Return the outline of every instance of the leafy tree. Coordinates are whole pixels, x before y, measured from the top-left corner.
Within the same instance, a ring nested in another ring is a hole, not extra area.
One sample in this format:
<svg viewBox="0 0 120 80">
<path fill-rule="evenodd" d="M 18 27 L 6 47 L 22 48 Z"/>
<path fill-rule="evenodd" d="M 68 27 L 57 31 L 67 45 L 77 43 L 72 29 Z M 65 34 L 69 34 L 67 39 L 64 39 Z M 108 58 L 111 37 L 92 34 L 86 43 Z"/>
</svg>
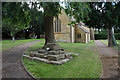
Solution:
<svg viewBox="0 0 120 80">
<path fill-rule="evenodd" d="M 91 11 L 89 6 L 91 6 L 89 4 L 84 2 L 85 3 L 81 2 L 69 2 L 71 3 L 66 3 L 66 7 L 65 11 L 72 19 L 72 17 L 76 20 L 71 23 L 72 24 L 73 24 L 77 22 L 78 23 L 80 23 L 80 21 L 84 22 L 85 20 L 89 20 L 88 13 Z"/>
<path fill-rule="evenodd" d="M 45 37 L 45 44 L 43 48 L 45 49 L 48 48 L 55 50 L 60 48 L 60 46 L 56 43 L 54 35 L 53 26 L 53 19 L 54 15 L 56 18 L 58 15 L 61 11 L 60 12 L 61 8 L 60 10 L 61 7 L 59 3 L 57 2 L 44 2 L 46 3 L 42 2 L 44 3 L 40 3 L 40 5 L 44 10 L 44 23 Z"/>
<path fill-rule="evenodd" d="M 30 11 L 31 9 L 30 13 L 31 21 L 30 22 L 31 30 L 34 31 L 35 35 L 37 35 L 37 38 L 40 38 L 40 34 L 43 34 L 44 32 L 43 28 L 44 24 L 43 26 L 44 18 L 44 16 L 42 12 L 43 11 L 39 11 L 38 8 L 37 4 L 38 5 L 36 2 L 34 4 L 32 1 L 32 5 Z"/>
<path fill-rule="evenodd" d="M 9 2 L 5 3 L 5 1 L 2 6 L 2 15 L 3 15 L 2 19 L 3 17 L 2 22 L 2 26 L 3 28 L 8 30 L 10 33 L 11 38 L 12 37 L 14 43 L 15 41 L 15 34 L 20 31 L 28 28 L 29 26 L 30 20 L 30 16 L 28 16 L 29 14 L 29 8 L 27 4 L 27 3 L 22 4 L 21 2 Z"/>
<path fill-rule="evenodd" d="M 91 27 L 95 27 L 99 29 L 101 28 L 105 28 L 108 29 L 108 46 L 111 46 L 116 45 L 115 39 L 112 32 L 112 27 L 115 26 L 113 27 L 118 27 L 120 22 L 119 23 L 120 19 L 119 21 L 120 14 L 120 10 L 119 6 L 120 8 L 119 4 L 120 4 L 119 2 L 110 3 L 112 2 L 103 3 L 105 2 L 97 3 L 77 3 L 73 2 L 75 3 L 67 3 L 66 12 L 66 13 L 70 15 L 68 16 L 72 16 L 74 17 L 76 21 L 75 21 L 72 23 L 76 22 L 80 23 L 78 22 L 82 21 Z"/>
<path fill-rule="evenodd" d="M 101 11 L 97 9 L 99 8 L 94 7 L 97 5 L 93 2 L 88 4 L 91 6 L 89 7 L 91 11 L 88 13 L 89 20 L 87 20 L 85 19 L 84 23 L 90 27 L 94 27 L 100 29 L 105 27 L 102 27 L 103 26 L 101 19 L 101 15 L 102 16 L 100 12 Z M 101 26 L 101 25 L 102 25 L 102 26 Z"/>
<path fill-rule="evenodd" d="M 98 28 L 103 28 L 101 27 L 108 29 L 108 46 L 110 46 L 117 45 L 117 44 L 114 37 L 112 30 L 112 27 L 117 27 L 119 25 L 118 21 L 119 23 L 118 16 L 120 16 L 119 12 L 120 14 L 120 12 L 118 4 L 119 6 L 119 1 L 118 3 L 114 2 L 116 3 L 109 2 L 105 3 L 101 2 L 103 3 L 93 3 L 91 7 L 93 11 L 92 10 L 92 14 L 91 12 L 89 16 L 90 18 L 90 19 L 88 23 L 88 26 L 90 24 L 92 26 L 96 25 L 94 26 Z M 89 23 L 94 23 L 92 25 Z M 96 16 L 91 16 L 91 15 L 95 15 Z M 95 8 L 96 7 L 98 8 Z"/>
</svg>

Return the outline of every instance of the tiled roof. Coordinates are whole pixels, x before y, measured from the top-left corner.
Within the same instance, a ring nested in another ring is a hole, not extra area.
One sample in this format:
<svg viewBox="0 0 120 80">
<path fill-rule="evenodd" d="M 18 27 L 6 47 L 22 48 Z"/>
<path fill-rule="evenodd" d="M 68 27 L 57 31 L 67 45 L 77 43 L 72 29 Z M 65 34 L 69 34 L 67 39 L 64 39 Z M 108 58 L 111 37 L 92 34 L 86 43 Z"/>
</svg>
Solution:
<svg viewBox="0 0 120 80">
<path fill-rule="evenodd" d="M 88 33 L 90 33 L 90 29 L 87 27 L 83 25 L 77 24 L 79 28 L 80 28 L 84 31 Z"/>
</svg>

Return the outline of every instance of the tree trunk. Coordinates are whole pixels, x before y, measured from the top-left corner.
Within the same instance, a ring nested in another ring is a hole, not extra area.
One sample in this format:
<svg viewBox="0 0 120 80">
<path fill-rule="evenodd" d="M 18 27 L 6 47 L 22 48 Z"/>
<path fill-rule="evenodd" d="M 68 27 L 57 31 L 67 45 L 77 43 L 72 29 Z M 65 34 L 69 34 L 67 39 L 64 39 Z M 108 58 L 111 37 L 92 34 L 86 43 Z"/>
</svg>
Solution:
<svg viewBox="0 0 120 80">
<path fill-rule="evenodd" d="M 40 39 L 40 33 L 35 34 L 37 35 L 37 39 Z"/>
<path fill-rule="evenodd" d="M 46 17 L 45 18 L 45 28 L 44 26 L 45 30 L 44 28 L 45 32 L 45 43 L 43 48 L 46 50 L 46 48 L 50 48 L 52 50 L 56 50 L 60 48 L 60 46 L 56 43 L 54 35 L 53 22 L 53 17 L 52 16 L 48 16 Z"/>
<path fill-rule="evenodd" d="M 112 31 L 112 27 L 109 26 L 108 29 L 108 46 L 111 47 L 113 46 L 112 40 L 113 42 Z"/>
<path fill-rule="evenodd" d="M 118 45 L 115 38 L 114 33 L 114 28 L 112 26 L 112 35 L 113 41 L 112 42 L 114 46 L 117 46 Z"/>
<path fill-rule="evenodd" d="M 13 35 L 12 38 L 13 42 L 15 42 L 15 37 Z"/>
<path fill-rule="evenodd" d="M 10 36 L 12 37 L 12 41 L 15 42 L 15 36 L 11 31 Z"/>
</svg>

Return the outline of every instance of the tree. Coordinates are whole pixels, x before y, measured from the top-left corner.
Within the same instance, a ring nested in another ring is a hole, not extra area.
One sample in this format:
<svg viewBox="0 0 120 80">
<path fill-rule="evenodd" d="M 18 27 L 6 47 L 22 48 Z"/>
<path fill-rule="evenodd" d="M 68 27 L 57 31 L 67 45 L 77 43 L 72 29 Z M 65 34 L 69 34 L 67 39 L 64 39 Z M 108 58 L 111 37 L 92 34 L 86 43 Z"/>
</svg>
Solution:
<svg viewBox="0 0 120 80">
<path fill-rule="evenodd" d="M 119 1 L 118 3 L 114 2 L 116 3 L 106 2 L 108 3 L 94 3 L 94 7 L 97 6 L 96 10 L 95 8 L 96 12 L 97 14 L 98 12 L 98 16 L 95 17 L 98 17 L 94 20 L 100 22 L 95 24 L 98 25 L 98 28 L 104 27 L 104 28 L 108 29 L 108 46 L 112 46 L 117 45 L 117 44 L 114 37 L 112 30 L 112 27 L 116 27 L 116 25 L 120 25 L 117 23 L 119 22 L 118 17 L 119 16 L 120 16 L 119 12 L 120 14 L 120 12 L 118 4 L 119 6 Z M 94 15 L 93 12 L 92 15 Z M 93 19 L 95 18 L 90 18 Z"/>
<path fill-rule="evenodd" d="M 2 26 L 3 28 L 8 30 L 10 32 L 10 36 L 12 37 L 13 42 L 15 42 L 15 34 L 20 31 L 28 28 L 29 26 L 30 21 L 30 17 L 28 16 L 29 14 L 29 8 L 27 4 L 27 3 L 22 4 L 21 2 L 6 2 L 8 3 L 3 3 L 2 8 L 3 6 L 2 11 L 3 18 L 2 21 Z"/>
<path fill-rule="evenodd" d="M 71 25 L 72 24 L 73 24 L 77 22 L 78 23 L 80 23 L 80 21 L 84 22 L 85 20 L 89 20 L 88 13 L 91 11 L 89 7 L 90 5 L 89 4 L 84 2 L 85 3 L 79 2 L 69 2 L 71 3 L 66 3 L 66 7 L 65 11 L 68 15 L 69 16 L 72 18 L 72 17 L 76 20 L 72 21 Z"/>
<path fill-rule="evenodd" d="M 43 26 L 44 18 L 44 16 L 42 11 L 39 11 L 37 5 L 39 5 L 35 2 L 34 4 L 32 1 L 32 5 L 30 11 L 31 9 L 30 13 L 30 17 L 31 19 L 30 23 L 31 29 L 35 34 L 36 36 L 37 34 L 37 38 L 40 38 L 40 34 L 43 34 L 44 32 L 43 28 L 44 24 Z"/>
<path fill-rule="evenodd" d="M 54 35 L 53 26 L 53 19 L 54 15 L 56 18 L 61 11 L 60 10 L 61 7 L 59 3 L 57 2 L 46 2 L 44 3 L 40 3 L 40 6 L 42 6 L 44 10 L 44 23 L 45 27 L 44 25 L 45 35 L 45 43 L 43 48 L 46 49 L 46 48 L 50 48 L 51 50 L 55 50 L 60 49 L 60 46 L 56 43 Z"/>
<path fill-rule="evenodd" d="M 82 21 L 91 27 L 95 27 L 99 29 L 101 28 L 105 28 L 108 29 L 108 46 L 111 46 L 116 45 L 116 44 L 114 36 L 112 32 L 112 28 L 113 26 L 115 27 L 119 25 L 119 20 L 120 22 L 119 18 L 120 14 L 120 9 L 118 5 L 120 4 L 120 2 L 116 2 L 112 3 L 113 2 L 109 3 L 111 2 L 107 3 L 102 2 L 100 3 L 67 3 L 67 6 L 66 13 L 70 15 L 68 16 L 72 16 L 74 17 L 76 21 L 73 22 L 78 22 L 78 24 L 81 20 Z"/>
</svg>

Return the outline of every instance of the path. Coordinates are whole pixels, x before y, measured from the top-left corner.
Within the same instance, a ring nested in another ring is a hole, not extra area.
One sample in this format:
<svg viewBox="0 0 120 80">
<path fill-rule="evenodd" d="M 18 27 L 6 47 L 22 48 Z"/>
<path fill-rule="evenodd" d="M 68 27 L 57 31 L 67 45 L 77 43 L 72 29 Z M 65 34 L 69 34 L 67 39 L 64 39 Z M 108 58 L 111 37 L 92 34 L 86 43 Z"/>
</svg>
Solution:
<svg viewBox="0 0 120 80">
<path fill-rule="evenodd" d="M 114 49 L 107 46 L 105 44 L 98 40 L 95 41 L 95 42 L 97 46 L 98 50 L 98 51 L 100 54 L 103 64 L 103 78 L 118 78 L 118 54 L 117 50 L 114 50 Z"/>
<path fill-rule="evenodd" d="M 24 69 L 22 65 L 21 59 L 22 55 L 29 47 L 37 42 L 40 42 L 38 41 L 34 41 L 32 42 L 26 43 L 22 45 L 12 48 L 3 52 L 2 53 L 2 77 L 5 78 L 31 78 Z"/>
</svg>

